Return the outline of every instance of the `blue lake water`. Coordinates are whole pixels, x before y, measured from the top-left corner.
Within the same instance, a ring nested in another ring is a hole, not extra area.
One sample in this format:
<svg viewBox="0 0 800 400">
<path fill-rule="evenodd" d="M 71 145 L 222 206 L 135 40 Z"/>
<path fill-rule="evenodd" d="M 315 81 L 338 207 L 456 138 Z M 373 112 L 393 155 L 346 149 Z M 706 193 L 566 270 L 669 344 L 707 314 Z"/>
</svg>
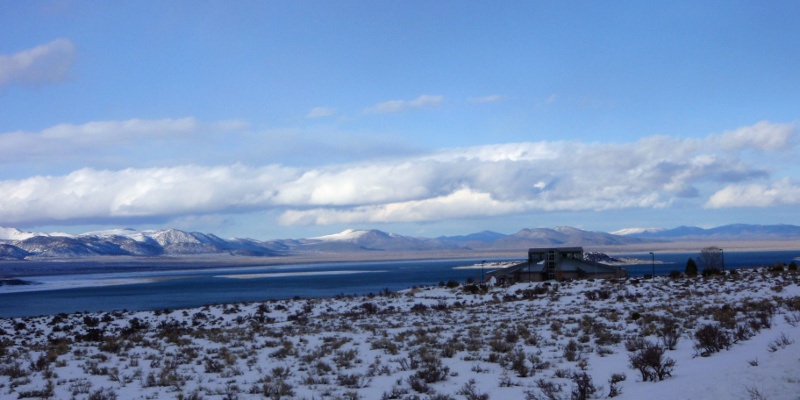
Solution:
<svg viewBox="0 0 800 400">
<path fill-rule="evenodd" d="M 442 260 L 330 263 L 252 267 L 236 267 L 193 269 L 133 269 L 115 268 L 112 273 L 58 274 L 19 277 L 39 284 L 22 287 L 0 287 L 0 317 L 12 317 L 46 315 L 84 311 L 139 310 L 175 309 L 223 303 L 263 301 L 273 299 L 331 297 L 339 295 L 360 295 L 388 290 L 393 291 L 419 286 L 435 285 L 452 280 L 463 282 L 471 278 L 478 281 L 487 270 L 457 268 L 480 263 L 482 259 L 462 259 L 458 260 Z M 697 253 L 664 253 L 655 255 L 656 264 L 652 264 L 650 253 L 615 254 L 645 260 L 643 264 L 626 266 L 630 276 L 643 276 L 655 269 L 656 275 L 665 275 L 674 270 L 683 271 L 689 257 L 697 258 Z M 800 255 L 799 251 L 725 252 L 725 267 L 730 269 L 790 262 Z"/>
</svg>

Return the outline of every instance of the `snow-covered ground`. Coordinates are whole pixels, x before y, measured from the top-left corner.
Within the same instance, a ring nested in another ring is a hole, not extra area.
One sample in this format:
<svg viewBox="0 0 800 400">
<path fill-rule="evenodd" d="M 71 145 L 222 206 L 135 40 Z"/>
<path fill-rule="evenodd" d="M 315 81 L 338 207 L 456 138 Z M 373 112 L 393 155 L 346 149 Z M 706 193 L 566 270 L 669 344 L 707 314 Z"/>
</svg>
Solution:
<svg viewBox="0 0 800 400">
<path fill-rule="evenodd" d="M 757 269 L 713 277 L 612 281 L 582 281 L 547 284 L 540 283 L 490 288 L 485 292 L 476 286 L 417 288 L 399 293 L 381 293 L 373 296 L 308 299 L 210 306 L 194 309 L 151 312 L 117 312 L 0 319 L 0 398 L 119 399 L 543 399 L 608 398 L 613 385 L 618 399 L 800 399 L 800 273 Z M 644 381 L 638 369 L 632 368 L 630 358 L 654 354 L 664 380 Z"/>
</svg>

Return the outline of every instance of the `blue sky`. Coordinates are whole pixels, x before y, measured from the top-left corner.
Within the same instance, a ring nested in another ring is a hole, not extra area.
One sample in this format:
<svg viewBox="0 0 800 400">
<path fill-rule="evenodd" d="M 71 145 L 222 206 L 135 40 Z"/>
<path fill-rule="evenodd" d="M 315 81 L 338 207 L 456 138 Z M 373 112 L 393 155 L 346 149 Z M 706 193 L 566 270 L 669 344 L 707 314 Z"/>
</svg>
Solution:
<svg viewBox="0 0 800 400">
<path fill-rule="evenodd" d="M 414 236 L 465 234 L 488 229 L 510 234 L 525 228 L 565 225 L 604 232 L 633 227 L 716 226 L 731 223 L 800 224 L 800 169 L 797 162 L 800 89 L 800 4 L 794 1 L 646 2 L 285 1 L 269 2 L 122 1 L 110 2 L 0 0 L 0 224 L 26 230 L 79 232 L 114 227 L 153 229 L 168 227 L 259 239 L 310 237 L 353 228 L 373 228 Z"/>
</svg>

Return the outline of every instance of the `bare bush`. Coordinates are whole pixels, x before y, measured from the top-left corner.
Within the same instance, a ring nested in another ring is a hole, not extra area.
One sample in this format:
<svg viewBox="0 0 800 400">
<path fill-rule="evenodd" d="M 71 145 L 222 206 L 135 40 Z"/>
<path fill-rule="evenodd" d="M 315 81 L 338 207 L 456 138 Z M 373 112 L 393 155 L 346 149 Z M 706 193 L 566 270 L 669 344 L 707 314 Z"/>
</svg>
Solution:
<svg viewBox="0 0 800 400">
<path fill-rule="evenodd" d="M 39 390 L 21 391 L 19 392 L 18 397 L 19 399 L 26 398 L 31 398 L 48 399 L 53 397 L 54 395 L 55 384 L 50 380 L 48 380 L 44 388 Z"/>
<path fill-rule="evenodd" d="M 564 358 L 568 361 L 572 362 L 577 361 L 580 357 L 580 347 L 578 343 L 573 339 L 571 339 L 564 348 L 563 353 Z"/>
<path fill-rule="evenodd" d="M 543 379 L 538 379 L 536 382 L 536 386 L 539 390 L 540 395 L 533 391 L 526 391 L 526 400 L 561 400 L 560 394 L 562 391 L 562 386 L 557 383 Z"/>
<path fill-rule="evenodd" d="M 412 390 L 417 391 L 415 392 L 426 394 L 433 390 L 425 381 L 416 375 L 412 375 L 407 378 L 407 381 Z"/>
<path fill-rule="evenodd" d="M 515 371 L 519 377 L 523 378 L 528 376 L 531 371 L 527 364 L 527 359 L 525 351 L 521 348 L 516 348 L 509 357 L 509 360 L 511 365 L 511 369 Z"/>
<path fill-rule="evenodd" d="M 706 357 L 714 353 L 730 347 L 731 343 L 730 335 L 718 324 L 707 324 L 696 331 L 694 336 L 696 340 L 695 348 L 701 356 Z"/>
<path fill-rule="evenodd" d="M 660 381 L 671 375 L 672 370 L 675 364 L 674 360 L 668 357 L 664 357 L 665 349 L 656 344 L 650 344 L 644 348 L 635 352 L 629 356 L 630 366 L 640 372 L 643 381 Z"/>
<path fill-rule="evenodd" d="M 585 372 L 581 372 L 579 373 L 574 373 L 571 378 L 573 383 L 573 388 L 571 394 L 571 400 L 588 400 L 597 390 L 592 381 L 592 377 Z"/>
<path fill-rule="evenodd" d="M 116 400 L 117 396 L 116 392 L 110 388 L 101 388 L 96 391 L 91 393 L 87 399 L 88 400 Z"/>
<path fill-rule="evenodd" d="M 767 397 L 760 392 L 757 388 L 752 386 L 747 386 L 749 387 L 745 387 L 745 389 L 748 395 L 750 400 L 767 400 Z"/>
<path fill-rule="evenodd" d="M 625 341 L 625 347 L 627 351 L 632 352 L 640 350 L 647 347 L 649 343 L 643 338 L 639 337 L 635 337 L 629 339 Z"/>
<path fill-rule="evenodd" d="M 264 377 L 260 380 L 261 386 L 255 386 L 249 391 L 253 394 L 262 394 L 272 400 L 279 400 L 283 398 L 290 398 L 295 395 L 292 385 L 287 381 L 292 374 L 290 369 L 282 367 L 276 367 L 271 370 L 271 374 Z"/>
<path fill-rule="evenodd" d="M 734 342 L 744 341 L 750 339 L 754 334 L 752 328 L 745 324 L 741 323 L 737 324 L 733 332 Z"/>
<path fill-rule="evenodd" d="M 489 400 L 489 395 L 485 393 L 479 393 L 476 387 L 476 383 L 474 379 L 470 379 L 467 383 L 464 384 L 457 394 L 465 396 L 467 400 Z"/>
<path fill-rule="evenodd" d="M 0 375 L 3 375 L 7 376 L 11 379 L 16 379 L 25 377 L 29 376 L 29 371 L 25 368 L 23 368 L 22 364 L 18 361 L 14 361 L 13 363 L 6 365 L 0 367 Z"/>
<path fill-rule="evenodd" d="M 416 372 L 416 376 L 418 377 L 427 383 L 433 383 L 446 380 L 449 373 L 449 367 L 443 365 L 440 357 L 432 350 L 426 348 L 422 348 L 413 355 L 412 365 L 417 364 L 419 369 Z"/>
<path fill-rule="evenodd" d="M 800 312 L 792 312 L 785 315 L 784 314 L 784 318 L 789 325 L 793 327 L 797 327 L 800 322 Z"/>
<path fill-rule="evenodd" d="M 676 347 L 681 335 L 680 325 L 676 319 L 668 317 L 661 319 L 661 324 L 657 331 L 658 334 L 665 348 L 669 350 L 674 350 Z"/>
<path fill-rule="evenodd" d="M 337 383 L 341 386 L 354 389 L 362 388 L 368 386 L 369 382 L 367 378 L 360 374 L 355 373 L 353 374 L 339 374 L 337 377 Z"/>
<path fill-rule="evenodd" d="M 609 380 L 610 389 L 608 397 L 612 398 L 622 394 L 622 389 L 618 384 L 626 380 L 626 375 L 623 373 L 614 373 Z"/>
<path fill-rule="evenodd" d="M 780 336 L 773 341 L 769 343 L 768 348 L 768 352 L 775 352 L 778 350 L 785 348 L 785 347 L 794 343 L 795 341 L 786 336 L 786 334 L 782 332 Z"/>
</svg>

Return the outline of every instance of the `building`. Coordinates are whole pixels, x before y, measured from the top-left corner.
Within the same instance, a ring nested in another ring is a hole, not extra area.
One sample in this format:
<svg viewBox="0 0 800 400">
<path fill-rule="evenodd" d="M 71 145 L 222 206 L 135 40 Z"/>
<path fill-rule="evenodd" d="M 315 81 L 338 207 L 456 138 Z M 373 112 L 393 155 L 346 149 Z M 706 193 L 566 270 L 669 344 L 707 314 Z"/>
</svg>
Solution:
<svg viewBox="0 0 800 400">
<path fill-rule="evenodd" d="M 627 276 L 627 272 L 621 268 L 584 260 L 583 247 L 561 247 L 559 248 L 529 248 L 527 262 L 522 263 L 492 271 L 487 274 L 487 280 L 493 278 L 499 283 L 534 282 L 552 280 L 558 280 L 588 278 L 622 278 Z"/>
</svg>

